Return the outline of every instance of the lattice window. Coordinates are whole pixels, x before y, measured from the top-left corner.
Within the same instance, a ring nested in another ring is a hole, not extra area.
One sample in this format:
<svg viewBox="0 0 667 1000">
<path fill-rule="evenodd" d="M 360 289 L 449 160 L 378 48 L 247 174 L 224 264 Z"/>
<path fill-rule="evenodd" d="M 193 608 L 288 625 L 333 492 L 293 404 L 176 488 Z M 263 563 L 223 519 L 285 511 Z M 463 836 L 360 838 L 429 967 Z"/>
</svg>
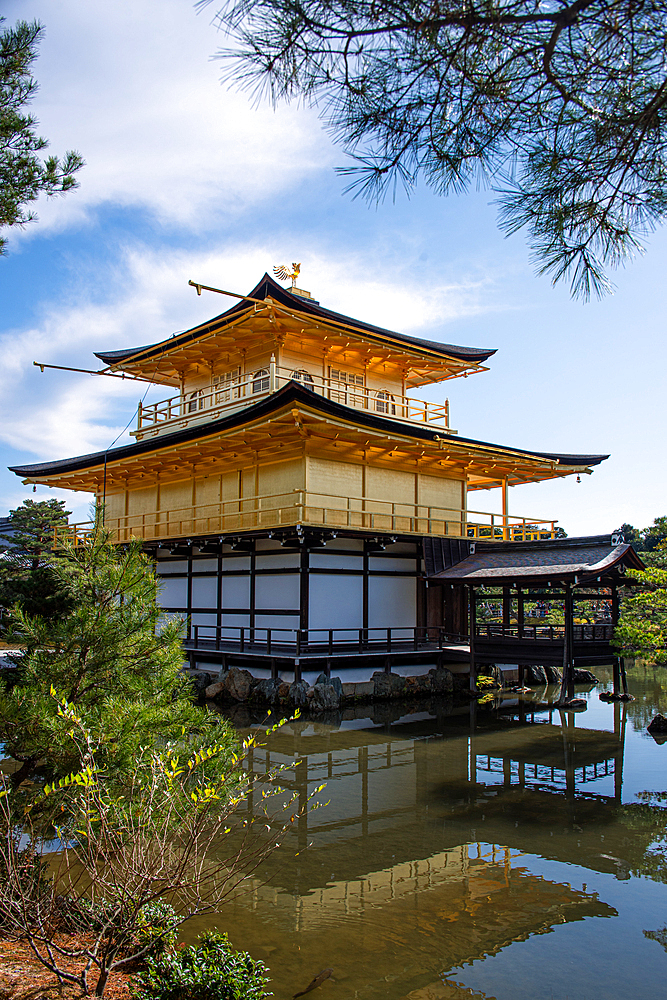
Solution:
<svg viewBox="0 0 667 1000">
<path fill-rule="evenodd" d="M 375 407 L 377 412 L 380 413 L 395 415 L 396 410 L 394 398 L 387 390 L 382 390 L 377 392 L 375 398 Z"/>
<path fill-rule="evenodd" d="M 260 369 L 253 373 L 252 386 L 252 393 L 255 394 L 261 393 L 269 391 L 270 383 L 269 369 Z"/>
<path fill-rule="evenodd" d="M 359 386 L 363 387 L 365 384 L 364 376 L 361 374 L 346 372 L 333 367 L 329 367 L 329 375 L 330 379 L 349 385 Z"/>
<path fill-rule="evenodd" d="M 303 383 L 305 387 L 311 390 L 314 390 L 314 380 L 311 374 L 305 370 L 294 370 L 291 374 L 290 379 Z"/>
<path fill-rule="evenodd" d="M 188 413 L 192 413 L 204 408 L 205 402 L 204 398 L 205 394 L 203 389 L 190 393 L 188 404 Z"/>
<path fill-rule="evenodd" d="M 215 404 L 221 404 L 226 403 L 234 399 L 239 398 L 240 390 L 238 385 L 240 378 L 240 368 L 235 369 L 212 377 L 212 384 L 215 395 Z"/>
</svg>

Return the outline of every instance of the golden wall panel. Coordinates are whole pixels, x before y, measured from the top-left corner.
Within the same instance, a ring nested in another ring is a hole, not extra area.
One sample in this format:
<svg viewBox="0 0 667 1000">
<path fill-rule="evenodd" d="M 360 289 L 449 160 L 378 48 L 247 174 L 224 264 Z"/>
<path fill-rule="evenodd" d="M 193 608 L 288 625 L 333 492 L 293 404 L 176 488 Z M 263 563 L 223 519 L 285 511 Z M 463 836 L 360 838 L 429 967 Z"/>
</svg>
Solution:
<svg viewBox="0 0 667 1000">
<path fill-rule="evenodd" d="M 263 496 L 272 496 L 276 494 L 289 494 L 294 490 L 305 489 L 305 462 L 303 458 L 259 466 L 259 494 Z"/>
<path fill-rule="evenodd" d="M 415 474 L 395 470 L 370 466 L 366 470 L 366 494 L 368 498 L 388 500 L 397 503 L 415 504 Z"/>
<path fill-rule="evenodd" d="M 418 485 L 418 504 L 458 510 L 462 509 L 462 484 L 459 480 L 420 474 Z"/>
<path fill-rule="evenodd" d="M 125 514 L 126 491 L 111 494 L 107 493 L 105 503 L 105 523 L 110 523 L 115 520 L 123 518 Z M 103 500 L 100 495 L 100 502 Z"/>
<path fill-rule="evenodd" d="M 361 497 L 363 493 L 363 465 L 339 461 L 335 461 L 314 456 L 308 456 L 308 463 L 307 482 L 309 493 L 320 493 L 340 497 Z"/>
</svg>

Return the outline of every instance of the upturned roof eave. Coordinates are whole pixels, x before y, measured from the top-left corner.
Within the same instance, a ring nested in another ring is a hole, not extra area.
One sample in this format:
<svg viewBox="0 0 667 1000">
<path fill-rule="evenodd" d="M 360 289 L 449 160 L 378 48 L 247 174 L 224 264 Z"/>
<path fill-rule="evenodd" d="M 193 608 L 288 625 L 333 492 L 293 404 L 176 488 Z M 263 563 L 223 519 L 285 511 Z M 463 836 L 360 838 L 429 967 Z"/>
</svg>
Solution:
<svg viewBox="0 0 667 1000">
<path fill-rule="evenodd" d="M 371 338 L 390 339 L 411 350 L 431 353 L 439 357 L 465 361 L 473 365 L 481 364 L 494 354 L 497 349 L 473 348 L 447 344 L 416 338 L 367 323 L 330 310 L 310 300 L 294 296 L 266 274 L 248 295 L 249 299 L 266 299 L 270 296 L 284 306 L 322 320 L 342 324 Z M 202 324 L 156 343 L 126 350 L 94 353 L 96 357 L 109 366 L 117 366 L 130 361 L 135 364 L 151 360 L 156 352 L 171 351 L 222 328 L 241 313 L 252 308 L 245 300 L 240 300 L 228 309 Z"/>
<path fill-rule="evenodd" d="M 313 393 L 296 382 L 292 381 L 271 395 L 256 403 L 218 420 L 193 426 L 173 433 L 160 435 L 105 451 L 78 456 L 49 463 L 10 467 L 10 471 L 23 476 L 44 476 L 89 469 L 147 453 L 167 450 L 183 443 L 210 437 L 220 432 L 270 416 L 289 403 L 295 402 L 310 410 L 370 428 L 385 430 L 388 436 L 410 438 L 417 441 L 448 442 L 452 447 L 469 446 L 497 452 L 501 451 L 513 458 L 539 461 L 544 460 L 558 464 L 558 456 L 518 449 L 448 434 L 443 428 L 432 429 L 401 422 L 346 406 Z M 568 469 L 585 469 L 604 461 L 608 456 L 583 455 L 579 456 L 566 455 Z M 579 458 L 578 464 L 571 465 L 573 458 Z"/>
<path fill-rule="evenodd" d="M 481 553 L 477 551 L 460 562 L 428 577 L 429 582 L 476 585 L 501 586 L 520 582 L 527 586 L 537 586 L 555 581 L 574 583 L 584 586 L 595 582 L 622 576 L 622 568 L 640 570 L 646 567 L 630 544 L 624 543 L 612 546 L 608 536 L 585 536 L 580 538 L 537 541 L 529 543 L 485 543 L 485 547 Z M 509 546 L 515 546 L 519 556 L 527 548 L 533 551 L 539 551 L 546 557 L 557 548 L 565 552 L 592 545 L 601 546 L 602 539 L 607 539 L 609 551 L 594 563 L 577 562 L 530 565 L 520 563 L 502 566 L 480 566 L 485 554 L 490 558 L 497 557 L 504 544 L 507 551 L 512 551 Z"/>
</svg>

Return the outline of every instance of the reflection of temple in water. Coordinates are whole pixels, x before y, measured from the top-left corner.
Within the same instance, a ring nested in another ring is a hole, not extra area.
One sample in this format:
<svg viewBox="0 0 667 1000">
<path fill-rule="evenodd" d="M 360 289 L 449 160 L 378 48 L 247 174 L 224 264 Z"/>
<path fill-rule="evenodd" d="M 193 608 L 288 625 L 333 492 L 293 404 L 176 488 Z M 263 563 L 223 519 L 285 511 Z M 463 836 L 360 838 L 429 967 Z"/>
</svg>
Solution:
<svg viewBox="0 0 667 1000">
<path fill-rule="evenodd" d="M 391 721 L 391 708 L 377 706 L 378 719 L 350 720 L 339 728 L 305 720 L 291 724 L 272 737 L 269 748 L 255 752 L 255 771 L 298 759 L 291 783 L 303 804 L 311 790 L 326 781 L 326 808 L 303 813 L 283 848 L 268 861 L 269 879 L 235 908 L 234 924 L 244 924 L 243 910 L 262 923 L 261 942 L 297 934 L 299 951 L 319 955 L 311 963 L 342 967 L 354 956 L 355 976 L 364 987 L 360 996 L 384 995 L 376 982 L 378 962 L 390 965 L 404 948 L 409 959 L 397 998 L 424 989 L 444 972 L 571 921 L 593 916 L 613 916 L 616 912 L 585 890 L 534 875 L 524 853 L 617 873 L 618 838 L 627 834 L 614 817 L 621 793 L 625 706 L 617 705 L 614 732 L 587 730 L 573 714 L 533 713 L 529 702 L 494 715 L 461 709 L 458 715 L 435 717 L 424 711 Z"/>
</svg>

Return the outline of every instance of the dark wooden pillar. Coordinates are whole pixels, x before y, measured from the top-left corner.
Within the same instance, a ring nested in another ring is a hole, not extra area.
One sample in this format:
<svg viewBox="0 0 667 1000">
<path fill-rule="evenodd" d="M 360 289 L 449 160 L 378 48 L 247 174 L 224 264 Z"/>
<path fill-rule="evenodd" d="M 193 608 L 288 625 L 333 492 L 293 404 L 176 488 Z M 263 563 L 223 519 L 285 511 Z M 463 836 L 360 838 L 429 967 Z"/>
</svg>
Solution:
<svg viewBox="0 0 667 1000">
<path fill-rule="evenodd" d="M 470 691 L 477 691 L 476 682 L 475 640 L 476 632 L 476 591 L 473 585 L 468 585 L 469 609 L 469 638 L 470 660 Z"/>
<path fill-rule="evenodd" d="M 443 618 L 444 606 L 443 585 L 432 583 L 427 584 L 425 592 L 426 627 L 441 627 L 444 623 Z"/>
<path fill-rule="evenodd" d="M 304 538 L 301 543 L 300 554 L 300 630 L 306 630 L 309 628 L 309 550 Z"/>
<path fill-rule="evenodd" d="M 564 629 L 563 652 L 563 675 L 559 700 L 559 704 L 563 704 L 566 699 L 574 698 L 574 674 L 573 651 L 573 611 L 572 590 L 569 582 L 564 584 Z"/>
<path fill-rule="evenodd" d="M 574 644 L 573 640 L 574 636 L 573 629 L 573 595 L 571 586 L 568 582 L 565 587 L 565 598 L 564 602 L 565 618 L 565 641 L 568 652 L 568 666 L 569 670 L 568 674 L 567 695 L 568 699 L 573 699 L 575 694 L 574 685 Z"/>
<path fill-rule="evenodd" d="M 459 586 L 445 585 L 445 588 L 433 588 L 443 590 L 443 626 L 449 632 L 460 635 L 466 635 L 468 631 L 468 595 L 466 586 Z"/>
<path fill-rule="evenodd" d="M 510 625 L 511 619 L 511 592 L 509 587 L 502 587 L 502 621 L 503 629 L 507 629 Z"/>
<path fill-rule="evenodd" d="M 615 656 L 613 664 L 613 693 L 615 697 L 619 697 L 621 693 L 621 657 Z M 619 604 L 618 589 L 616 584 L 612 584 L 611 591 L 611 620 L 612 626 L 616 626 L 618 622 L 619 610 Z"/>
</svg>

